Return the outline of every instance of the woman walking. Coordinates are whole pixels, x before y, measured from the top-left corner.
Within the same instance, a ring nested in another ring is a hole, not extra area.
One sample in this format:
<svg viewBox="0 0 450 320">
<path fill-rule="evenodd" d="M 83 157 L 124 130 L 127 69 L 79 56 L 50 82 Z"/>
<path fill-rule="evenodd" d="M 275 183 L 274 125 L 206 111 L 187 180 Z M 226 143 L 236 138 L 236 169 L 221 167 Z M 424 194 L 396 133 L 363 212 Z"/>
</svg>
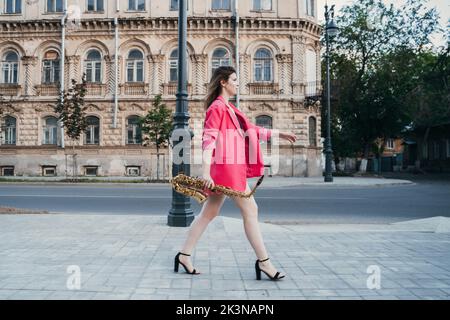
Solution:
<svg viewBox="0 0 450 320">
<path fill-rule="evenodd" d="M 209 84 L 205 104 L 206 114 L 202 139 L 203 161 L 202 167 L 205 186 L 210 188 L 217 184 L 226 186 L 238 191 L 249 192 L 250 188 L 246 178 L 262 176 L 264 172 L 264 164 L 259 144 L 260 140 L 267 141 L 272 136 L 272 130 L 257 126 L 251 123 L 244 114 L 228 101 L 237 94 L 238 82 L 236 72 L 233 67 L 219 67 L 214 73 Z M 253 196 L 246 198 L 230 196 L 235 204 L 240 210 L 243 219 L 246 236 L 254 250 L 257 258 L 255 265 L 256 279 L 261 280 L 261 270 L 272 280 L 282 279 L 285 275 L 278 272 L 269 259 L 263 240 L 258 221 L 258 207 Z M 175 271 L 177 271 L 180 263 L 189 274 L 201 274 L 198 270 L 194 268 L 190 260 L 190 256 L 197 242 L 208 225 L 219 213 L 226 196 L 219 191 L 214 193 L 206 188 L 205 192 L 209 195 L 200 212 L 191 225 L 187 238 L 182 249 L 175 257 Z M 288 133 L 279 133 L 279 137 L 292 143 L 296 141 L 296 135 Z"/>
</svg>

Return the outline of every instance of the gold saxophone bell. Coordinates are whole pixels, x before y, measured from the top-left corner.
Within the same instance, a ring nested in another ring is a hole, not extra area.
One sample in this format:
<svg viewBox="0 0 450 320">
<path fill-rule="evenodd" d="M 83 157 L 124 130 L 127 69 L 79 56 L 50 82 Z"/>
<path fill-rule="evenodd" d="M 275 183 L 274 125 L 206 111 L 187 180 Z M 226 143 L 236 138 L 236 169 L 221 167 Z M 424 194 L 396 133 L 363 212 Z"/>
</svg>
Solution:
<svg viewBox="0 0 450 320">
<path fill-rule="evenodd" d="M 171 183 L 174 190 L 184 195 L 192 197 L 197 200 L 201 204 L 207 200 L 208 196 L 204 191 L 206 189 L 213 191 L 220 191 L 224 194 L 230 196 L 234 196 L 246 198 L 251 197 L 255 193 L 256 189 L 262 182 L 264 175 L 260 177 L 255 185 L 251 191 L 247 193 L 235 190 L 225 186 L 220 185 L 216 185 L 212 188 L 206 187 L 206 181 L 202 179 L 197 177 L 193 177 L 182 174 L 184 173 L 179 173 L 178 175 L 168 181 Z"/>
</svg>

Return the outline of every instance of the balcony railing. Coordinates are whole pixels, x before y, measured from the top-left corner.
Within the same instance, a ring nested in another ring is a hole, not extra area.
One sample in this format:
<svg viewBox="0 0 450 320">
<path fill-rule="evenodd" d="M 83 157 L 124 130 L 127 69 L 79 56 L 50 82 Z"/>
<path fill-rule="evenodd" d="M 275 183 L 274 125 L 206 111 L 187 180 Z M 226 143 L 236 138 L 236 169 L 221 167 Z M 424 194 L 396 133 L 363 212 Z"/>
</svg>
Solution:
<svg viewBox="0 0 450 320">
<path fill-rule="evenodd" d="M 105 96 L 106 92 L 106 86 L 105 84 L 97 83 L 88 83 L 86 86 L 86 95 L 89 96 Z"/>
<path fill-rule="evenodd" d="M 147 95 L 148 93 L 148 84 L 146 83 L 133 83 L 129 83 L 121 84 L 120 87 L 120 95 L 138 96 Z"/>
<path fill-rule="evenodd" d="M 2 83 L 4 84 L 0 84 L 0 95 L 7 96 L 16 96 L 20 95 L 21 91 L 21 86 L 17 84 L 8 84 Z"/>
<path fill-rule="evenodd" d="M 250 90 L 250 94 L 253 95 L 277 95 L 283 92 L 279 90 L 279 84 L 277 83 L 249 83 L 248 86 Z"/>
<path fill-rule="evenodd" d="M 175 95 L 177 92 L 177 83 L 175 82 L 169 82 L 171 83 L 166 83 L 162 85 L 163 87 L 163 95 Z M 191 95 L 192 93 L 192 84 L 189 83 L 187 86 L 188 95 Z"/>
<path fill-rule="evenodd" d="M 322 89 L 321 82 L 319 81 L 314 81 L 310 82 L 307 82 L 305 83 L 304 92 L 305 97 L 313 98 L 314 97 L 320 97 L 322 94 Z"/>
<path fill-rule="evenodd" d="M 56 84 L 42 84 L 40 85 L 35 85 L 36 93 L 39 96 L 58 96 L 59 94 L 59 86 Z"/>
</svg>

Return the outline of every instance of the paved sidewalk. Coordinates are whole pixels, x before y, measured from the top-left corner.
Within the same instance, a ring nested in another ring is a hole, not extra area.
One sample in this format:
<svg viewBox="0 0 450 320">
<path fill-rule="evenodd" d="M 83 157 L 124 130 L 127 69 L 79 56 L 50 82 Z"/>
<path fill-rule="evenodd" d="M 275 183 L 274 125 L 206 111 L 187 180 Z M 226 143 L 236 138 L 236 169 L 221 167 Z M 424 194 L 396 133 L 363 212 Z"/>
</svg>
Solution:
<svg viewBox="0 0 450 320">
<path fill-rule="evenodd" d="M 167 227 L 165 216 L 101 216 L 45 214 L 41 215 L 0 215 L 0 299 L 450 299 L 450 246 L 449 219 L 440 217 L 414 222 L 407 222 L 388 225 L 279 225 L 261 224 L 268 251 L 275 265 L 289 276 L 277 283 L 266 279 L 255 281 L 254 254 L 244 234 L 242 220 L 219 217 L 210 224 L 194 252 L 193 263 L 203 274 L 196 276 L 173 272 L 173 259 L 185 238 L 188 228 Z M 367 289 L 368 278 L 380 271 L 380 289 Z M 77 283 L 72 279 L 78 267 L 80 271 L 80 289 L 67 289 Z"/>
<path fill-rule="evenodd" d="M 324 177 L 293 177 L 273 176 L 271 177 L 266 175 L 260 188 L 284 187 L 297 186 L 332 187 L 356 187 L 354 186 L 369 187 L 394 186 L 399 185 L 414 185 L 415 183 L 409 180 L 403 179 L 388 179 L 381 177 L 333 177 L 333 182 L 324 182 Z M 82 181 L 92 180 L 96 182 L 78 182 L 77 185 L 105 184 L 111 185 L 112 183 L 126 187 L 147 186 L 156 186 L 169 185 L 168 181 L 164 183 L 158 182 L 145 182 L 146 177 L 85 177 L 81 177 Z M 63 177 L 2 177 L 1 183 L 5 184 L 9 183 L 46 184 L 60 184 Z M 249 178 L 248 180 L 251 186 L 255 184 L 258 178 Z M 13 181 L 18 179 L 24 181 Z"/>
<path fill-rule="evenodd" d="M 280 177 L 276 176 L 270 177 L 266 176 L 261 184 L 261 188 L 266 187 L 279 187 L 302 186 L 325 187 L 356 187 L 354 186 L 362 187 L 380 187 L 387 186 L 410 185 L 415 185 L 412 181 L 401 179 L 391 179 L 371 177 L 333 177 L 333 182 L 324 182 L 324 177 Z M 248 181 L 253 185 L 257 182 L 257 178 L 252 178 Z"/>
</svg>

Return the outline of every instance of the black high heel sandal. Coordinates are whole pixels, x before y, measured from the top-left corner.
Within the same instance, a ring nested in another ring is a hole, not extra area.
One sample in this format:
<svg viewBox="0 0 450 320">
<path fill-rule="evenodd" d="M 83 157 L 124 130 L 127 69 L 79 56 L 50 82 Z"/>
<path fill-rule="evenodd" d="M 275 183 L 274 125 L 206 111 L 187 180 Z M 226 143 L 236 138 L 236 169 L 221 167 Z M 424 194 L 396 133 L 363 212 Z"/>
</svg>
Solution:
<svg viewBox="0 0 450 320">
<path fill-rule="evenodd" d="M 263 260 L 256 260 L 255 267 L 256 274 L 256 278 L 257 280 L 261 280 L 261 271 L 265 273 L 270 279 L 271 280 L 275 280 L 273 281 L 279 280 L 285 277 L 285 275 L 280 276 L 280 272 L 276 272 L 276 273 L 273 277 L 266 272 L 264 270 L 260 269 L 259 262 L 264 262 L 270 259 L 268 258 L 267 258 Z"/>
<path fill-rule="evenodd" d="M 201 273 L 196 273 L 196 269 L 192 269 L 194 270 L 191 272 L 189 272 L 189 271 L 185 265 L 179 260 L 179 256 L 182 255 L 186 256 L 190 256 L 190 254 L 186 254 L 181 252 L 177 252 L 179 253 L 175 256 L 174 267 L 174 272 L 178 272 L 179 266 L 180 263 L 184 268 L 186 272 L 186 273 L 191 274 L 199 274 Z"/>
</svg>

